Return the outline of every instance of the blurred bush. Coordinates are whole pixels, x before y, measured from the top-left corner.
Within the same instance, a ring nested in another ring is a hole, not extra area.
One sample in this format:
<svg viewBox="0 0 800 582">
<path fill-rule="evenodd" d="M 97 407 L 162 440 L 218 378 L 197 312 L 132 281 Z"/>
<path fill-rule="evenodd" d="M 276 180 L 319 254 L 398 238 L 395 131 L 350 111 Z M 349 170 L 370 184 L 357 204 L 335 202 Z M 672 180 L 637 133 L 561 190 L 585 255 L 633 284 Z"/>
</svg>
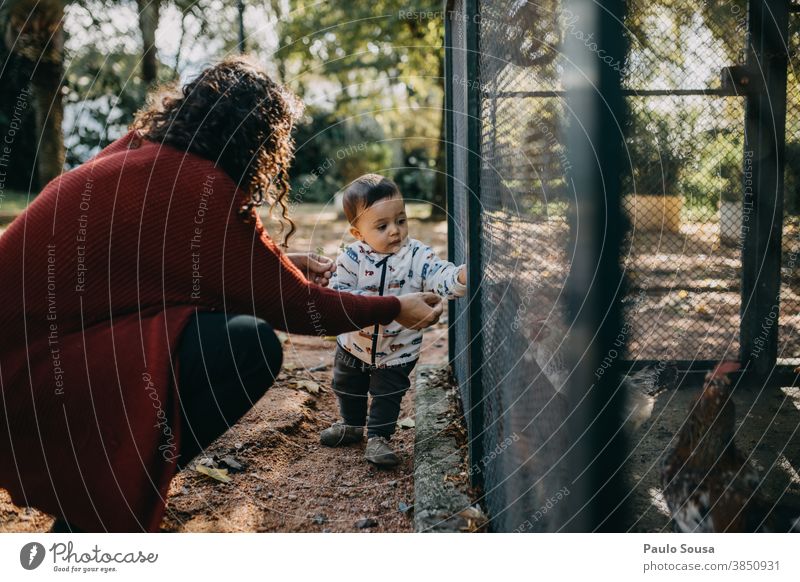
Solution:
<svg viewBox="0 0 800 582">
<path fill-rule="evenodd" d="M 295 136 L 296 149 L 295 157 L 290 173 L 293 200 L 297 202 L 327 202 L 343 187 L 358 176 L 371 172 L 392 175 L 391 167 L 395 153 L 391 144 L 386 140 L 382 127 L 370 116 L 341 117 L 332 112 L 312 109 L 308 111 L 303 121 L 297 126 Z"/>
<path fill-rule="evenodd" d="M 394 180 L 407 200 L 432 202 L 436 177 L 436 160 L 428 149 L 419 147 L 413 149 L 404 156 L 404 162 L 401 167 L 397 168 L 394 174 Z"/>
<path fill-rule="evenodd" d="M 681 180 L 681 190 L 688 203 L 694 206 L 701 206 L 711 210 L 716 209 L 720 200 L 731 201 L 743 201 L 743 172 L 743 145 L 741 139 L 741 132 L 716 132 L 712 134 L 701 134 L 697 136 L 697 156 L 686 165 Z"/>
</svg>

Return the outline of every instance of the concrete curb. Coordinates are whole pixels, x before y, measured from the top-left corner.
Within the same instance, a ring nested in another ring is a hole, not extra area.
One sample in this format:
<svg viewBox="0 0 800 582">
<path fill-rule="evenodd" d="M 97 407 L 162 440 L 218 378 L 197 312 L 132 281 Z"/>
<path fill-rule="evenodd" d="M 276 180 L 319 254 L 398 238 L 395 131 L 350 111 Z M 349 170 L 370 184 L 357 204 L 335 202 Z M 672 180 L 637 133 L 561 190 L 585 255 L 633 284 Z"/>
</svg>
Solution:
<svg viewBox="0 0 800 582">
<path fill-rule="evenodd" d="M 469 511 L 472 503 L 465 491 L 460 491 L 447 477 L 457 475 L 463 471 L 462 456 L 454 437 L 442 433 L 449 423 L 447 413 L 452 395 L 431 382 L 433 375 L 442 373 L 442 366 L 423 365 L 416 368 L 415 409 L 414 485 L 415 491 L 414 528 L 415 532 L 456 532 L 469 530 L 469 520 L 461 515 Z"/>
</svg>

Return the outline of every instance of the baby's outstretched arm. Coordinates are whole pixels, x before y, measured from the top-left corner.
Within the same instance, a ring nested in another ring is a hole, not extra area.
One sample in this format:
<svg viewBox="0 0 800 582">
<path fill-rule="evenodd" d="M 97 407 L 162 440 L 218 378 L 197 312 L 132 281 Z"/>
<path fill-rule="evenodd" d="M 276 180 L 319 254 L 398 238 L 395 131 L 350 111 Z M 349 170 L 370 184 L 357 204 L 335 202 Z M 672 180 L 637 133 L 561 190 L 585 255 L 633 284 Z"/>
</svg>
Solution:
<svg viewBox="0 0 800 582">
<path fill-rule="evenodd" d="M 463 296 L 466 292 L 466 265 L 457 266 L 452 263 L 439 259 L 430 247 L 424 247 L 418 252 L 419 260 L 418 271 L 422 278 L 422 285 L 423 291 L 430 291 L 448 299 L 452 299 Z"/>
</svg>

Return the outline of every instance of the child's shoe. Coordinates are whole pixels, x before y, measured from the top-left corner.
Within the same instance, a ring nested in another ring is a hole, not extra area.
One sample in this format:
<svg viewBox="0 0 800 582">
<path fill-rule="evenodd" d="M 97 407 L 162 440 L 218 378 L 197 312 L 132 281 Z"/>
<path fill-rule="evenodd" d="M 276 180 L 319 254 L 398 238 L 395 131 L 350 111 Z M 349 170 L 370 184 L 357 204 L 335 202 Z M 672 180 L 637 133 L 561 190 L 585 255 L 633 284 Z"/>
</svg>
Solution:
<svg viewBox="0 0 800 582">
<path fill-rule="evenodd" d="M 327 429 L 320 432 L 320 443 L 325 446 L 334 447 L 363 441 L 363 427 L 350 426 L 341 422 L 337 422 Z"/>
<path fill-rule="evenodd" d="M 365 454 L 365 459 L 373 464 L 384 467 L 389 467 L 394 466 L 400 463 L 400 459 L 396 453 L 390 447 L 387 439 L 383 437 L 372 437 L 368 439 Z"/>
</svg>

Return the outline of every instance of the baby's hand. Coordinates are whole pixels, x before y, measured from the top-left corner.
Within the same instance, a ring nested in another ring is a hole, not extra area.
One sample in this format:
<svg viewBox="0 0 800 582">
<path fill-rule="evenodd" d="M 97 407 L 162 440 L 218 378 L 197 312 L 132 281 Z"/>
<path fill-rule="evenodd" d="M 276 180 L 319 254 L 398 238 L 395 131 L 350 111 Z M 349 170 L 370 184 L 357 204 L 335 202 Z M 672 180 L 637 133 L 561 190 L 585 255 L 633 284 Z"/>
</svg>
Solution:
<svg viewBox="0 0 800 582">
<path fill-rule="evenodd" d="M 467 274 L 466 269 L 466 265 L 460 265 L 459 270 L 457 278 L 459 283 L 463 285 L 467 285 L 466 276 Z"/>
<path fill-rule="evenodd" d="M 316 253 L 287 253 L 287 257 L 304 273 L 309 281 L 321 286 L 327 286 L 331 277 L 336 268 L 336 264 L 329 258 Z"/>
</svg>

